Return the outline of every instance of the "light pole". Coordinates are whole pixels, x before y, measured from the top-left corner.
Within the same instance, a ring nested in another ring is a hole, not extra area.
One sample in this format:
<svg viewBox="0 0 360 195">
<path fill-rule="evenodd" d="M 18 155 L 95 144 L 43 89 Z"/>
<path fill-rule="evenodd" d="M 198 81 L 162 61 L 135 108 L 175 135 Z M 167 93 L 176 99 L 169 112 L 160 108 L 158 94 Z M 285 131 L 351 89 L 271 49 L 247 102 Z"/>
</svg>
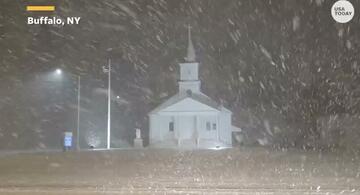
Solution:
<svg viewBox="0 0 360 195">
<path fill-rule="evenodd" d="M 107 149 L 110 149 L 110 145 L 111 139 L 110 140 L 111 134 L 111 103 L 111 61 L 109 58 L 108 63 L 108 111 L 107 128 Z"/>
<path fill-rule="evenodd" d="M 79 74 L 78 77 L 78 86 L 77 93 L 78 91 L 77 96 L 77 125 L 76 142 L 76 149 L 79 150 L 80 150 L 80 144 L 79 142 L 80 138 L 79 140 L 80 134 L 80 106 L 81 90 L 81 78 Z"/>
<path fill-rule="evenodd" d="M 77 75 L 77 85 L 78 83 L 77 90 L 77 121 L 76 138 L 76 150 L 80 150 L 79 137 L 80 139 L 80 108 L 81 90 L 81 76 L 79 75 Z M 56 69 L 55 71 L 56 75 L 57 75 L 61 76 L 63 71 L 60 69 Z M 70 74 L 74 76 L 76 75 L 74 74 Z"/>
<path fill-rule="evenodd" d="M 103 71 L 106 73 L 108 73 L 108 105 L 108 109 L 107 126 L 107 149 L 110 149 L 111 143 L 111 61 L 109 58 L 108 63 L 108 67 L 107 69 L 104 65 L 103 67 Z"/>
</svg>

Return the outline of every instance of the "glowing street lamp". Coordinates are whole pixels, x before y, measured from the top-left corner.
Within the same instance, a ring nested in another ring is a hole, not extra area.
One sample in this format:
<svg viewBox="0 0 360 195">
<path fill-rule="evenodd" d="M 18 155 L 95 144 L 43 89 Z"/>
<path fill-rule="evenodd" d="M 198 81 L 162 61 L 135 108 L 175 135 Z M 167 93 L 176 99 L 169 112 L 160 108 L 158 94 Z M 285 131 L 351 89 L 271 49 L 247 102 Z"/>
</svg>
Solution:
<svg viewBox="0 0 360 195">
<path fill-rule="evenodd" d="M 57 75 L 61 75 L 62 74 L 62 70 L 60 69 L 56 69 L 55 72 Z"/>
</svg>

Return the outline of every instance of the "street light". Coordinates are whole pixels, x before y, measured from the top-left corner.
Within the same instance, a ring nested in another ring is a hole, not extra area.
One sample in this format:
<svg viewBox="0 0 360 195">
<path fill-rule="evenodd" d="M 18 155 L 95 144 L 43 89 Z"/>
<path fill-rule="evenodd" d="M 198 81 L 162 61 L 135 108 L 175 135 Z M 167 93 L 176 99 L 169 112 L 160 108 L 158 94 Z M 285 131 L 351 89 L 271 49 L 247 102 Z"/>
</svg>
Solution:
<svg viewBox="0 0 360 195">
<path fill-rule="evenodd" d="M 56 69 L 55 72 L 57 75 L 61 75 L 62 74 L 62 70 L 60 69 Z"/>
<path fill-rule="evenodd" d="M 76 144 L 76 149 L 79 150 L 80 150 L 79 140 L 80 128 L 80 102 L 81 92 L 80 94 L 81 86 L 81 79 L 80 75 L 71 74 L 74 76 L 77 76 L 78 83 L 77 90 L 77 121 Z M 62 76 L 62 70 L 58 68 L 58 69 L 55 70 L 55 74 L 60 76 L 61 74 Z"/>
<path fill-rule="evenodd" d="M 103 69 L 104 73 L 108 73 L 108 109 L 107 126 L 107 149 L 110 149 L 111 147 L 111 61 L 109 58 L 108 62 L 108 66 L 107 68 L 103 66 Z"/>
</svg>

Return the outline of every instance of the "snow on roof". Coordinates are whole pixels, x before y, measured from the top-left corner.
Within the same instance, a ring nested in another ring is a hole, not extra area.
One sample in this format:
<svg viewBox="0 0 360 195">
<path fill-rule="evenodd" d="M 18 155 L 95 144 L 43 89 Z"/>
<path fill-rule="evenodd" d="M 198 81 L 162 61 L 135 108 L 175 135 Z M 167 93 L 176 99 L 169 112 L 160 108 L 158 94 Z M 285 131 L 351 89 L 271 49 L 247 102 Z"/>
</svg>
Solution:
<svg viewBox="0 0 360 195">
<path fill-rule="evenodd" d="M 232 132 L 242 132 L 242 129 L 238 127 L 234 126 L 232 126 Z"/>
<path fill-rule="evenodd" d="M 160 111 L 170 106 L 187 98 L 190 98 L 194 100 L 204 104 L 220 111 L 226 110 L 224 111 L 229 111 L 229 110 L 218 104 L 218 103 L 207 96 L 201 93 L 190 93 L 192 94 L 184 93 L 177 93 L 166 101 L 151 111 L 149 114 L 152 114 Z"/>
</svg>

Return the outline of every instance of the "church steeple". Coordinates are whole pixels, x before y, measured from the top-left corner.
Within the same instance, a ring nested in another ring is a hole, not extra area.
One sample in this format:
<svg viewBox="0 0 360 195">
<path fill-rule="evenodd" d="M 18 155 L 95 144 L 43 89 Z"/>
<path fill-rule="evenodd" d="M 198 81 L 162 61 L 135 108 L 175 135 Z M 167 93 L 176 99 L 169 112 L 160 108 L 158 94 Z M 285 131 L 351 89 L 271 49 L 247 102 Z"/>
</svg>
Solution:
<svg viewBox="0 0 360 195">
<path fill-rule="evenodd" d="M 188 39 L 187 56 L 185 57 L 185 61 L 184 63 L 180 63 L 180 74 L 179 89 L 180 93 L 183 92 L 187 92 L 200 93 L 200 87 L 201 83 L 198 77 L 198 70 L 199 64 L 196 60 L 195 50 L 192 42 L 191 35 L 191 28 L 189 24 L 188 29 Z"/>
<path fill-rule="evenodd" d="M 196 58 L 195 50 L 192 42 L 191 35 L 191 27 L 192 26 L 188 25 L 188 41 L 187 56 L 185 57 L 185 61 L 188 62 L 195 62 Z"/>
</svg>

